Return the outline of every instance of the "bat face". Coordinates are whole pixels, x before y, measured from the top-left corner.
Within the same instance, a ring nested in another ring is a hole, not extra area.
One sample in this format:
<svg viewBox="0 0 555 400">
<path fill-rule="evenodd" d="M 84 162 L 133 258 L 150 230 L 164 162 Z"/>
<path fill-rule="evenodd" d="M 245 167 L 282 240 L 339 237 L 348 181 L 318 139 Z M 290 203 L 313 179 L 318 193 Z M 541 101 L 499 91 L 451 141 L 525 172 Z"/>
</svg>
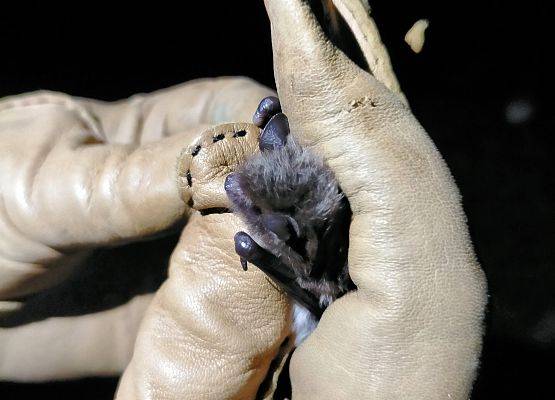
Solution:
<svg viewBox="0 0 555 400">
<path fill-rule="evenodd" d="M 241 231 L 235 236 L 236 248 L 244 268 L 247 261 L 257 266 L 265 272 L 299 303 L 317 315 L 333 300 L 354 287 L 348 275 L 347 261 L 348 235 L 351 213 L 348 201 L 341 191 L 333 173 L 320 157 L 300 145 L 290 133 L 286 116 L 281 113 L 278 98 L 265 98 L 260 104 L 253 118 L 254 122 L 264 127 L 260 140 L 260 153 L 253 156 L 236 171 L 227 178 L 225 187 L 234 209 L 245 221 L 251 235 Z"/>
</svg>

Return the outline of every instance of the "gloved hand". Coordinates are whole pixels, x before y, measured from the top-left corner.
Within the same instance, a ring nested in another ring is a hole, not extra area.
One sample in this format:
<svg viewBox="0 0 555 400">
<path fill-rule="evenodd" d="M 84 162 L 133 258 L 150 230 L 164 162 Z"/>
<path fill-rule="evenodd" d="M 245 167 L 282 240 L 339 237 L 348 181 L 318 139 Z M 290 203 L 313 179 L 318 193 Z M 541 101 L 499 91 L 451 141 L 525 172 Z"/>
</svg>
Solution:
<svg viewBox="0 0 555 400">
<path fill-rule="evenodd" d="M 483 312 L 486 300 L 486 287 L 484 275 L 477 262 L 471 245 L 459 194 L 449 170 L 426 133 L 413 116 L 398 88 L 385 51 L 381 44 L 373 22 L 359 0 L 333 0 L 334 4 L 350 26 L 367 61 L 370 73 L 359 68 L 325 38 L 305 0 L 265 0 L 271 23 L 276 83 L 283 109 L 289 118 L 291 130 L 327 159 L 350 202 L 353 211 L 348 259 L 350 275 L 358 288 L 332 304 L 325 312 L 316 330 L 293 355 L 290 372 L 294 399 L 467 399 L 476 373 L 481 345 Z"/>
<path fill-rule="evenodd" d="M 281 101 L 296 135 L 327 157 L 354 209 L 349 256 L 351 274 L 359 290 L 340 299 L 328 309 L 315 332 L 294 354 L 291 371 L 294 398 L 466 398 L 475 372 L 480 346 L 481 322 L 485 297 L 485 281 L 474 259 L 455 186 L 435 148 L 407 109 L 371 20 L 365 19 L 357 1 L 335 1 L 354 33 L 368 61 L 373 77 L 356 67 L 326 41 L 303 0 L 267 0 L 267 6 L 272 23 L 276 77 Z M 131 398 L 252 398 L 256 392 L 270 394 L 286 350 L 289 320 L 287 300 L 255 269 L 246 273 L 238 268 L 231 235 L 242 227 L 234 216 L 218 212 L 223 198 L 221 184 L 226 173 L 251 150 L 253 145 L 224 147 L 231 141 L 211 141 L 208 135 L 207 142 L 223 145 L 210 160 L 191 161 L 196 146 L 184 153 L 179 164 L 179 180 L 184 198 L 195 209 L 172 259 L 170 277 L 158 293 L 142 325 L 132 361 L 121 383 L 119 396 Z M 265 93 L 253 99 L 248 115 Z"/>
<path fill-rule="evenodd" d="M 290 372 L 294 399 L 467 399 L 475 376 L 481 345 L 482 321 L 486 296 L 485 278 L 474 256 L 456 186 L 447 168 L 430 139 L 412 115 L 400 90 L 372 20 L 360 0 L 333 0 L 353 32 L 368 63 L 370 74 L 359 68 L 326 39 L 305 0 L 265 0 L 272 27 L 275 77 L 281 102 L 295 136 L 327 158 L 352 206 L 353 216 L 350 232 L 349 265 L 351 277 L 359 289 L 335 301 L 325 312 L 316 330 L 293 354 Z M 227 205 L 222 188 L 223 178 L 253 145 L 234 139 L 234 127 L 218 127 L 201 138 L 199 154 L 196 145 L 184 152 L 179 167 L 184 195 L 199 190 L 198 202 L 192 197 L 198 210 L 185 230 L 172 259 L 169 278 L 157 294 L 145 317 L 136 343 L 134 356 L 121 382 L 118 399 L 161 398 L 225 399 L 270 398 L 288 343 L 288 307 L 260 276 L 260 270 L 240 271 L 231 238 L 241 227 L 234 215 L 216 212 Z M 186 241 L 197 232 L 198 244 Z M 209 139 L 224 134 L 219 142 Z"/>
<path fill-rule="evenodd" d="M 184 222 L 190 213 L 187 201 L 179 196 L 175 166 L 178 155 L 205 127 L 222 122 L 248 119 L 260 98 L 273 92 L 246 78 L 219 78 L 196 81 L 148 95 L 138 95 L 124 101 L 111 103 L 75 98 L 58 93 L 42 92 L 0 99 L 0 325 L 8 328 L 0 328 L 0 379 L 17 380 L 45 380 L 120 373 L 129 361 L 136 330 L 151 296 L 144 295 L 114 309 L 86 315 L 76 315 L 49 319 L 28 317 L 34 310 L 26 306 L 27 302 L 39 303 L 44 293 L 70 276 L 72 272 L 86 264 L 91 250 L 101 246 L 116 246 L 161 235 Z M 101 299 L 90 298 L 82 299 L 76 299 L 96 303 Z M 75 288 L 75 293 L 83 292 L 83 288 Z M 59 298 L 60 304 L 71 299 Z M 158 267 L 166 269 L 161 259 Z M 110 268 L 115 266 L 103 265 L 97 268 Z"/>
<path fill-rule="evenodd" d="M 222 124 L 206 131 L 182 153 L 178 166 L 179 181 L 183 196 L 194 211 L 171 258 L 168 279 L 157 292 L 144 317 L 136 342 L 133 357 L 122 378 L 117 395 L 117 399 L 253 399 L 257 394 L 271 396 L 278 373 L 292 344 L 288 339 L 291 322 L 289 301 L 266 277 L 259 269 L 252 268 L 244 272 L 234 251 L 234 233 L 244 228 L 238 217 L 226 210 L 229 205 L 224 188 L 224 178 L 258 148 L 259 129 L 251 123 Z"/>
</svg>

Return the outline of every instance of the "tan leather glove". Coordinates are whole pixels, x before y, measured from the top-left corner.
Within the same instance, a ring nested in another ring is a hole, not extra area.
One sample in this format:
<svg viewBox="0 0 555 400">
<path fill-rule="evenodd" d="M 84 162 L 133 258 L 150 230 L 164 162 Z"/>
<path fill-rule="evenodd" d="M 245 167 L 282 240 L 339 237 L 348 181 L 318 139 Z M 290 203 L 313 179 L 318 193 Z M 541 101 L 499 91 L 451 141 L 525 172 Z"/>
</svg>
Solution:
<svg viewBox="0 0 555 400">
<path fill-rule="evenodd" d="M 326 40 L 305 0 L 265 0 L 272 26 L 275 74 L 280 98 L 294 133 L 309 146 L 324 155 L 335 172 L 353 210 L 349 254 L 350 275 L 359 289 L 332 303 L 312 335 L 295 351 L 290 368 L 294 399 L 467 399 L 478 366 L 486 291 L 485 280 L 472 251 L 458 192 L 450 173 L 428 136 L 412 115 L 399 88 L 379 36 L 361 1 L 354 0 L 334 0 L 338 9 L 349 24 L 369 64 L 371 74 L 361 70 Z M 283 360 L 279 347 L 287 350 L 288 308 L 257 271 L 241 272 L 232 245 L 232 234 L 241 228 L 234 216 L 225 213 L 204 215 L 199 211 L 226 206 L 222 186 L 223 178 L 252 145 L 233 139 L 233 128 L 218 128 L 200 139 L 201 153 L 193 157 L 196 147 L 189 148 L 181 159 L 180 170 L 184 194 L 199 190 L 197 208 L 172 259 L 170 277 L 157 294 L 141 327 L 132 361 L 122 379 L 117 398 L 122 399 L 152 398 L 241 399 L 270 396 L 277 371 Z M 209 150 L 210 135 L 228 132 Z M 204 152 L 208 160 L 220 160 L 211 164 L 204 159 L 194 159 Z M 199 241 L 196 245 L 185 239 L 196 234 Z"/>
<path fill-rule="evenodd" d="M 481 345 L 482 321 L 486 296 L 485 278 L 474 256 L 458 191 L 447 167 L 426 133 L 411 113 L 398 89 L 390 64 L 375 27 L 359 0 L 337 0 L 333 1 L 351 28 L 367 60 L 371 73 L 364 72 L 327 41 L 305 0 L 265 0 L 271 23 L 276 83 L 284 111 L 289 117 L 291 130 L 328 160 L 351 204 L 353 215 L 350 233 L 349 260 L 350 274 L 358 289 L 333 303 L 325 313 L 316 330 L 293 355 L 291 373 L 294 399 L 467 399 L 476 373 Z"/>
<path fill-rule="evenodd" d="M 184 222 L 190 211 L 178 190 L 175 166 L 178 154 L 208 125 L 249 118 L 259 99 L 272 92 L 247 78 L 220 78 L 196 81 L 148 95 L 138 95 L 124 101 L 112 103 L 80 99 L 57 93 L 41 92 L 0 99 L 0 319 L 25 313 L 25 298 L 52 287 L 65 279 L 86 260 L 90 249 L 100 246 L 114 246 L 159 235 Z M 88 315 L 49 319 L 7 329 L 0 328 L 0 379 L 19 380 L 59 379 L 91 375 L 120 373 L 129 360 L 137 327 L 151 296 L 142 296 L 119 308 Z"/>
<path fill-rule="evenodd" d="M 253 399 L 257 394 L 270 396 L 275 385 L 275 379 L 292 344 L 288 339 L 290 332 L 290 306 L 286 297 L 255 267 L 246 272 L 241 269 L 238 256 L 234 252 L 233 234 L 244 228 L 236 216 L 222 209 L 229 206 L 224 189 L 224 179 L 235 167 L 258 149 L 259 130 L 256 126 L 245 123 L 219 125 L 202 133 L 196 141 L 183 152 L 178 165 L 178 175 L 183 196 L 194 210 L 170 262 L 169 278 L 158 291 L 145 316 L 138 335 L 133 357 L 120 383 L 117 399 Z"/>
</svg>

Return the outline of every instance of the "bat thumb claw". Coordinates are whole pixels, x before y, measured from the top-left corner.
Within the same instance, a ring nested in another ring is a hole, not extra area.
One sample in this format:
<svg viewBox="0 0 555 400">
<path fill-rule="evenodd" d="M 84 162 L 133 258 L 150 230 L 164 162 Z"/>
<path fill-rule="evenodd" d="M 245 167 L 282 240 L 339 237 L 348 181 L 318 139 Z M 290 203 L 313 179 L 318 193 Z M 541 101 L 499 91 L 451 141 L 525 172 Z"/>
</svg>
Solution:
<svg viewBox="0 0 555 400">
<path fill-rule="evenodd" d="M 240 262 L 242 267 L 244 271 L 247 271 L 248 269 L 247 265 L 247 261 L 243 258 L 240 258 Z"/>
</svg>

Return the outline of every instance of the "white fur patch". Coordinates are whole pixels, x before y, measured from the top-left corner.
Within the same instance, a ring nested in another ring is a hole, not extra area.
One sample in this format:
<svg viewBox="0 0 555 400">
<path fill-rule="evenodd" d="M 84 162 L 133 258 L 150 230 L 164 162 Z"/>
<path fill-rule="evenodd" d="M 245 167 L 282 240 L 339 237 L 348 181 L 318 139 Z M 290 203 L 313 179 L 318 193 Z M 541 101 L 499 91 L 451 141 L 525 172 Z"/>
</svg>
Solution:
<svg viewBox="0 0 555 400">
<path fill-rule="evenodd" d="M 292 309 L 293 317 L 293 331 L 295 335 L 295 346 L 298 347 L 314 330 L 318 324 L 317 320 L 312 313 L 302 306 L 296 303 L 295 302 Z"/>
</svg>

